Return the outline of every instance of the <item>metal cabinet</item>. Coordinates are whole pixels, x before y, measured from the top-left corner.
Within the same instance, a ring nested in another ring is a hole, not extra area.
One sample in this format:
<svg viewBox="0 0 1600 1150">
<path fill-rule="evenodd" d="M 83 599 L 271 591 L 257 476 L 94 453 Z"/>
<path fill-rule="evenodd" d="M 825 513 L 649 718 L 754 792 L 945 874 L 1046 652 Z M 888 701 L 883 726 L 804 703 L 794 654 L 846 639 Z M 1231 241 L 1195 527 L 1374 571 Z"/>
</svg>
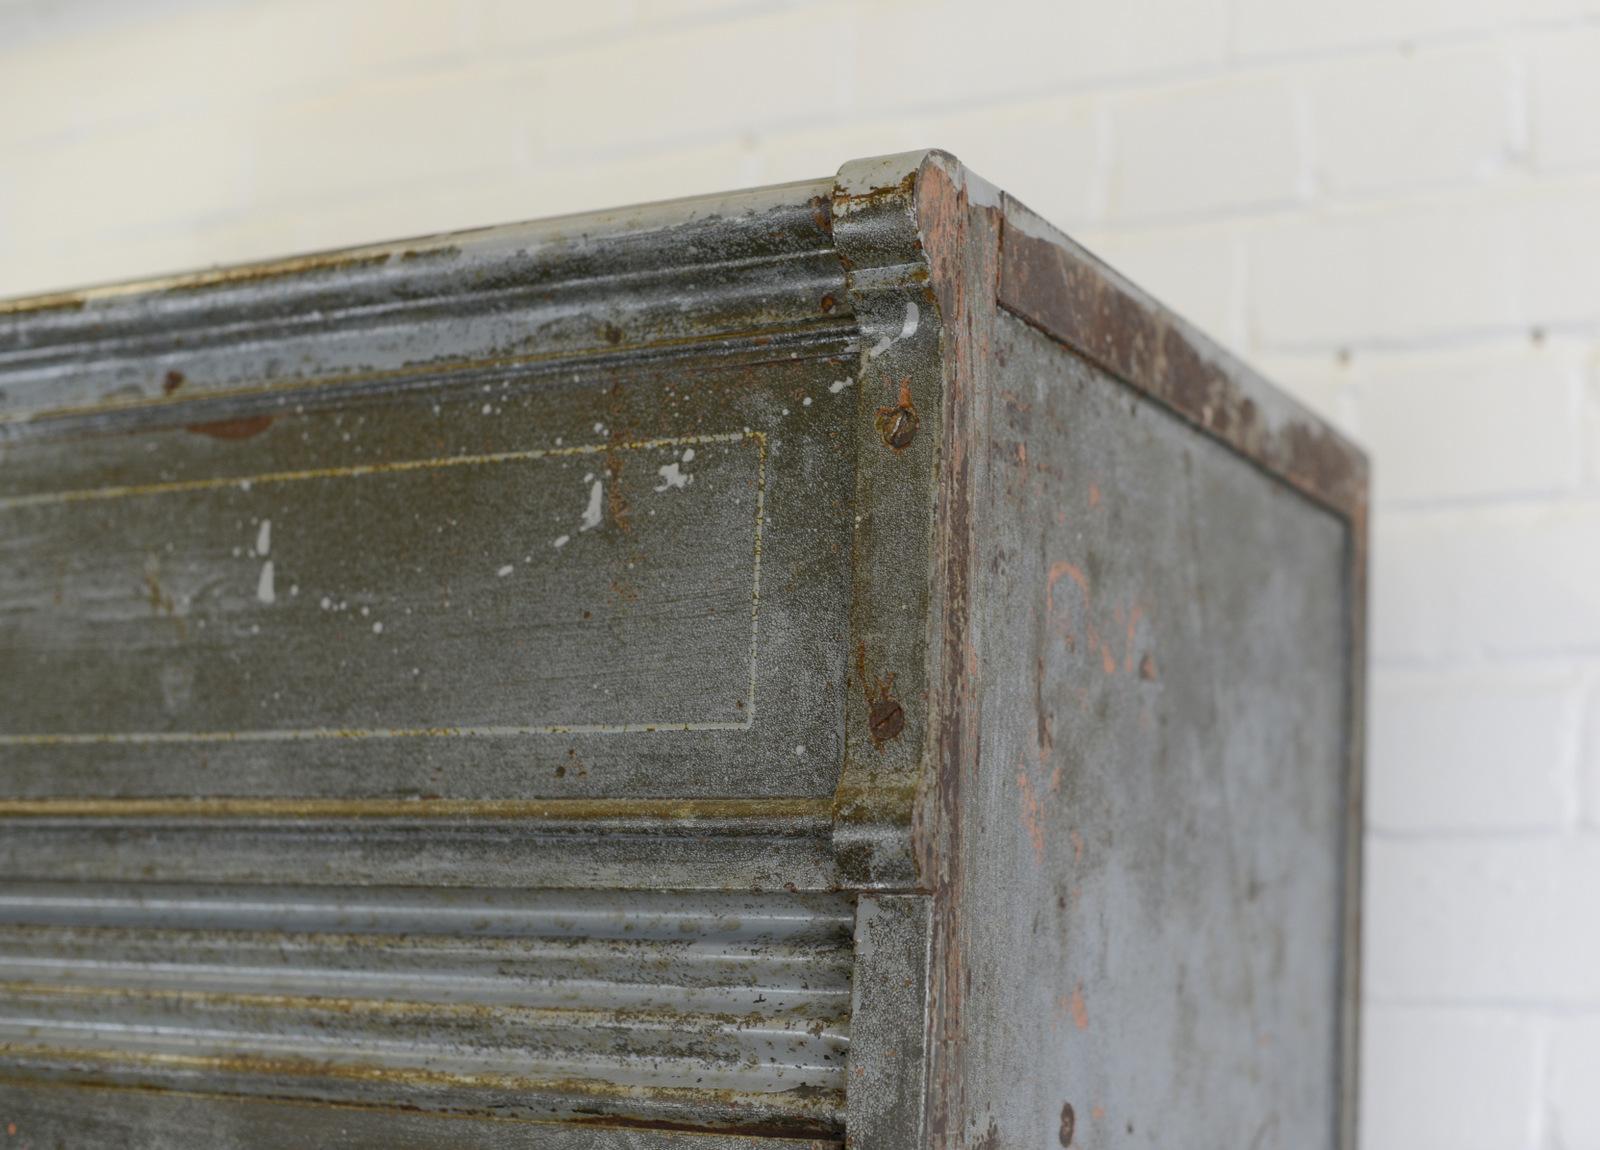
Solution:
<svg viewBox="0 0 1600 1150">
<path fill-rule="evenodd" d="M 30 1145 L 705 1147 L 1350 1146 L 1357 933 L 1366 476 L 1363 457 L 1335 433 L 1039 219 L 939 152 L 848 163 L 830 179 L 0 304 L 0 1115 Z"/>
</svg>

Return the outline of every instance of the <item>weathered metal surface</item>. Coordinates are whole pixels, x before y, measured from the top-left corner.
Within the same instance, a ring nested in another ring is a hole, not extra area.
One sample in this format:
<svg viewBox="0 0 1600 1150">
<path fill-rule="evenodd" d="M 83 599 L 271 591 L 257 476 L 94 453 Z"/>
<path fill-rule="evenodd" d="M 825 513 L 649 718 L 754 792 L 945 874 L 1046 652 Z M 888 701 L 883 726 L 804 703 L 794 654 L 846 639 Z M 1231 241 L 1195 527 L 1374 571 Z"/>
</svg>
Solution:
<svg viewBox="0 0 1600 1150">
<path fill-rule="evenodd" d="M 1366 464 L 1357 452 L 1185 325 L 957 166 L 935 160 L 924 169 L 923 229 L 945 322 L 968 336 L 946 359 L 947 460 L 940 484 L 944 638 L 940 775 L 918 850 L 937 879 L 930 1124 L 936 1144 L 1008 1145 L 1191 1141 L 1353 1146 Z M 1172 668 L 1157 651 L 1130 650 L 1140 639 L 1170 641 L 1193 666 Z M 1164 699 L 1129 713 L 1130 700 L 1159 683 Z M 1159 613 L 1140 597 L 1176 577 Z M 1084 470 L 1108 457 L 1121 460 L 1114 476 Z M 1007 311 L 1044 330 L 1058 345 L 1030 334 Z M 1241 929 L 1221 932 L 1210 919 L 1228 917 Z M 1242 415 L 1227 427 L 1215 403 Z M 1199 905 L 1169 884 L 1187 880 Z M 1270 1056 L 1253 1044 L 1273 1030 Z M 1198 467 L 1231 474 L 1231 488 Z"/>
<path fill-rule="evenodd" d="M 0 412 L 12 437 L 63 412 L 130 413 L 206 399 L 279 398 L 309 386 L 321 395 L 428 389 L 465 371 L 498 383 L 507 373 L 553 375 L 587 364 L 599 369 L 644 358 L 717 357 L 757 348 L 790 350 L 852 339 L 854 332 L 840 266 L 830 247 L 832 179 L 468 232 L 0 304 Z M 235 413 L 222 407 L 204 422 L 220 422 Z"/>
<path fill-rule="evenodd" d="M 914 192 L 923 155 L 915 153 L 846 165 L 841 171 L 833 199 L 834 233 L 853 308 L 862 330 L 856 378 L 854 530 L 850 630 L 852 678 L 845 702 L 844 764 L 835 795 L 835 842 L 841 866 L 851 883 L 903 888 L 916 881 L 909 831 L 915 793 L 930 751 L 927 632 L 932 581 L 929 576 L 936 488 L 933 479 L 942 428 L 941 353 L 945 338 L 916 224 Z"/>
<path fill-rule="evenodd" d="M 0 674 L 29 683 L 28 703 L 0 727 L 14 796 L 473 797 L 627 795 L 646 764 L 656 764 L 646 794 L 831 794 L 838 766 L 831 722 L 843 692 L 842 622 L 849 535 L 835 508 L 848 497 L 849 457 L 839 446 L 851 402 L 828 390 L 842 372 L 826 357 L 735 369 L 613 370 L 603 375 L 358 399 L 276 416 L 264 432 L 236 442 L 193 434 L 195 413 L 178 407 L 161 427 L 85 429 L 62 417 L 8 449 L 0 498 L 0 614 L 11 621 Z"/>
<path fill-rule="evenodd" d="M 851 1008 L 852 1033 L 846 1144 L 854 1149 L 923 1145 L 924 1105 L 929 1059 L 926 1047 L 927 985 L 932 919 L 932 899 L 926 895 L 868 894 L 858 900 Z"/>
<path fill-rule="evenodd" d="M 365 882 L 828 886 L 834 879 L 808 806 L 797 819 L 783 804 L 833 798 L 846 687 L 855 334 L 839 261 L 831 254 L 826 183 L 490 232 L 23 305 L 0 327 L 0 676 L 26 686 L 0 716 L 5 769 L 0 815 L 24 818 L 0 848 L 12 874 Z M 728 836 L 716 803 L 739 796 L 780 801 Z"/>
<path fill-rule="evenodd" d="M 266 1121 L 334 1145 L 858 1146 L 1353 1143 L 1366 465 L 1338 436 L 1014 202 L 937 152 L 849 163 L 829 180 L 0 305 L 0 1096 L 34 1138 L 144 1145 L 273 1145 Z"/>
<path fill-rule="evenodd" d="M 830 889 L 838 885 L 826 809 L 807 815 L 774 813 L 748 806 L 745 818 L 597 818 L 569 815 L 560 804 L 540 805 L 540 817 L 514 805 L 432 818 L 418 817 L 397 804 L 353 816 L 321 813 L 236 816 L 211 810 L 143 815 L 141 806 L 118 799 L 113 814 L 29 814 L 11 820 L 0 835 L 0 866 L 9 878 L 49 879 L 260 882 L 262 876 L 285 876 L 283 881 L 326 883 L 635 888 L 650 889 Z"/>
<path fill-rule="evenodd" d="M 13 884 L 0 897 L 0 1053 L 10 1065 L 67 1081 L 87 1077 L 129 1085 L 337 1099 L 341 1102 L 492 1111 L 503 1116 L 589 1121 L 618 1116 L 668 1125 L 826 1134 L 841 1125 L 854 910 L 845 896 L 647 895 L 637 892 L 457 892 L 374 889 L 332 900 L 312 889 L 136 886 L 87 890 L 60 884 Z"/>
<path fill-rule="evenodd" d="M 1019 203 L 1005 199 L 997 297 L 1000 305 L 1152 398 L 1321 503 L 1349 518 L 1366 500 L 1367 469 L 1364 457 L 1286 394 L 1275 389 L 1179 317 L 1172 314 Z"/>
<path fill-rule="evenodd" d="M 405 1109 L 291 1101 L 175 1090 L 149 1091 L 122 1087 L 69 1085 L 26 1079 L 0 1079 L 0 1110 L 17 1146 L 115 1147 L 119 1150 L 170 1150 L 174 1147 L 202 1147 L 212 1150 L 275 1150 L 287 1146 L 314 1146 L 345 1150 L 524 1150 L 532 1146 L 544 1150 L 820 1150 L 836 1150 L 842 1144 L 834 1140 L 746 1134 L 705 1135 L 665 1129 L 591 1126 L 498 1116 L 425 1113 Z"/>
<path fill-rule="evenodd" d="M 973 799 L 963 867 L 966 904 L 957 911 L 967 972 L 992 993 L 963 1000 L 965 1090 L 978 1131 L 998 1130 L 1001 1144 L 1044 1144 L 1069 1104 L 1083 1146 L 1139 1138 L 1155 1144 L 1334 1146 L 1337 1129 L 1344 769 L 1345 536 L 1340 523 L 1143 401 L 1133 398 L 1005 315 L 996 327 L 997 373 L 979 508 L 1031 503 L 1051 513 L 1013 518 L 980 512 L 976 639 L 983 665 L 982 745 L 987 770 Z M 1018 946 L 1017 923 L 987 912 L 999 891 L 1019 905 L 1043 909 Z"/>
</svg>

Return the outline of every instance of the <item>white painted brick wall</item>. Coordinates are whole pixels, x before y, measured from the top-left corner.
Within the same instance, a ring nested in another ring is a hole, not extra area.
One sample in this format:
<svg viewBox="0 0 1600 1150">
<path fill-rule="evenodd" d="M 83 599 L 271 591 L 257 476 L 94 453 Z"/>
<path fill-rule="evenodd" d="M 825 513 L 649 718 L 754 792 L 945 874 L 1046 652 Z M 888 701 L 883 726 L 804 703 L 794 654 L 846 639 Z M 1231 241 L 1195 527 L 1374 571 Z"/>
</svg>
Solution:
<svg viewBox="0 0 1600 1150">
<path fill-rule="evenodd" d="M 831 172 L 846 157 L 931 144 L 948 148 L 1061 224 L 1372 446 L 1376 466 L 1364 1150 L 1600 1150 L 1600 0 L 993 0 L 982 6 L 942 0 L 0 0 L 0 295 Z"/>
<path fill-rule="evenodd" d="M 1476 670 L 1379 670 L 1370 681 L 1371 754 L 1377 762 L 1404 764 L 1406 769 L 1373 771 L 1368 792 L 1368 821 L 1375 831 L 1401 833 L 1559 831 L 1576 819 L 1580 708 L 1584 705 L 1582 674 L 1569 668 L 1495 668 Z"/>
<path fill-rule="evenodd" d="M 1364 1020 L 1365 1033 L 1362 1096 L 1368 1115 L 1366 1143 L 1403 1147 L 1449 1146 L 1457 1150 L 1493 1150 L 1538 1144 L 1538 1118 L 1544 1092 L 1541 1071 L 1543 1035 L 1540 1024 L 1509 1011 L 1385 1006 L 1369 1007 Z M 1375 1122 L 1382 1121 L 1382 1134 L 1374 1131 Z"/>
<path fill-rule="evenodd" d="M 1108 98 L 1111 160 L 1106 214 L 1114 222 L 1211 214 L 1231 210 L 1292 206 L 1298 197 L 1304 165 L 1296 95 L 1289 73 L 1272 72 L 1214 78 Z"/>
<path fill-rule="evenodd" d="M 1306 146 L 1311 149 L 1317 186 L 1329 195 L 1344 196 L 1390 193 L 1401 189 L 1446 186 L 1493 174 L 1509 163 L 1519 144 L 1520 121 L 1513 53 L 1505 44 L 1489 41 L 1404 52 L 1380 52 L 1296 66 L 1296 73 L 1305 78 L 1308 100 Z"/>
<path fill-rule="evenodd" d="M 1600 105 L 1600 71 L 1594 67 L 1595 54 L 1600 53 L 1600 26 L 1575 29 L 1565 28 L 1528 38 L 1524 48 L 1526 73 L 1530 80 L 1529 104 L 1532 115 L 1531 156 L 1535 165 L 1541 170 L 1580 169 L 1592 170 L 1600 165 L 1600 132 L 1596 128 L 1591 110 Z"/>
<path fill-rule="evenodd" d="M 1596 1088 L 1595 1066 L 1600 1064 L 1600 1018 L 1578 1017 L 1554 1025 L 1550 1052 L 1549 1092 L 1551 1144 L 1561 1147 L 1587 1147 L 1600 1145 L 1600 1089 Z"/>
</svg>

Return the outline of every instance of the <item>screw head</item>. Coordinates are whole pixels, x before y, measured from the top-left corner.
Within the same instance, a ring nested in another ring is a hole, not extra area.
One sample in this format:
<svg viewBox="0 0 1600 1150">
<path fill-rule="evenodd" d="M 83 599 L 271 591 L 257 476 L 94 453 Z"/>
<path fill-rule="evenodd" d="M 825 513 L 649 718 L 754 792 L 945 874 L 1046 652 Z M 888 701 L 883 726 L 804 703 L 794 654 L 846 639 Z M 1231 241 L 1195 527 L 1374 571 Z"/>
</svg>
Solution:
<svg viewBox="0 0 1600 1150">
<path fill-rule="evenodd" d="M 897 453 L 909 446 L 916 434 L 920 420 L 913 403 L 909 376 L 900 382 L 897 403 L 894 407 L 880 407 L 876 416 L 876 426 L 884 443 Z"/>
<path fill-rule="evenodd" d="M 903 731 L 905 724 L 905 716 L 900 701 L 887 697 L 873 703 L 869 715 L 869 727 L 873 740 L 879 743 L 893 739 Z"/>
<path fill-rule="evenodd" d="M 914 440 L 919 424 L 919 419 L 914 409 L 907 406 L 898 407 L 881 411 L 877 421 L 878 430 L 883 441 L 887 446 L 896 451 L 904 450 Z"/>
</svg>

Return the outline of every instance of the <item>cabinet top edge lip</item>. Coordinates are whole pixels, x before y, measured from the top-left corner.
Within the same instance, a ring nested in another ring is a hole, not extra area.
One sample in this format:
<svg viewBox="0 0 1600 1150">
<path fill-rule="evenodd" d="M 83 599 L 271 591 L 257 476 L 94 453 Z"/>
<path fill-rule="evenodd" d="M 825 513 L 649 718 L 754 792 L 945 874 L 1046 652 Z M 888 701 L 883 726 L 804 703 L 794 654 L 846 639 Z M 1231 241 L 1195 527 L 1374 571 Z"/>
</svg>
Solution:
<svg viewBox="0 0 1600 1150">
<path fill-rule="evenodd" d="M 1338 428 L 1261 374 L 1245 360 L 1130 280 L 1014 197 L 978 177 L 948 153 L 930 152 L 920 157 L 917 181 L 922 186 L 929 171 L 947 183 L 947 193 L 917 211 L 924 234 L 953 235 L 948 222 L 923 218 L 950 210 L 988 213 L 995 217 L 997 275 L 992 287 L 996 306 L 1098 367 L 1364 532 L 1369 496 L 1370 464 L 1362 448 Z"/>
<path fill-rule="evenodd" d="M 997 272 L 992 281 L 967 284 L 967 296 L 992 296 L 994 305 L 1151 400 L 1364 533 L 1369 494 L 1369 461 L 1359 445 L 1226 348 L 1012 196 L 982 178 L 947 151 L 925 150 L 850 162 L 841 168 L 834 190 L 834 216 L 903 202 L 907 212 L 906 232 L 916 231 L 930 269 L 958 267 L 969 277 L 976 272 L 956 245 L 965 244 L 967 213 L 986 215 L 998 250 L 991 253 Z"/>
<path fill-rule="evenodd" d="M 389 264 L 424 264 L 431 258 L 460 255 L 485 257 L 573 241 L 603 242 L 718 218 L 736 219 L 828 200 L 833 190 L 833 176 L 732 190 L 430 233 L 397 239 L 343 246 L 318 251 L 117 280 L 99 284 L 0 297 L 0 325 L 42 313 L 80 312 L 133 297 L 191 294 L 232 287 L 281 283 L 327 273 L 349 272 Z"/>
<path fill-rule="evenodd" d="M 841 211 L 898 200 L 906 207 L 906 238 L 934 243 L 950 222 L 934 218 L 951 205 L 998 216 L 999 274 L 992 289 L 999 308 L 1028 323 L 1347 519 L 1365 518 L 1369 463 L 1358 445 L 1230 352 L 1017 200 L 980 177 L 949 152 L 931 148 L 846 161 L 832 176 L 457 231 L 0 300 L 0 337 L 43 323 L 70 340 L 112 315 L 170 300 L 203 303 L 241 293 L 274 295 L 276 306 L 290 305 L 298 290 L 324 291 L 446 264 L 458 270 L 575 246 L 588 250 L 667 235 L 686 225 L 751 222 L 803 209 L 815 223 L 771 259 L 832 251 L 834 218 Z M 929 196 L 931 181 L 944 183 L 954 196 Z"/>
</svg>

